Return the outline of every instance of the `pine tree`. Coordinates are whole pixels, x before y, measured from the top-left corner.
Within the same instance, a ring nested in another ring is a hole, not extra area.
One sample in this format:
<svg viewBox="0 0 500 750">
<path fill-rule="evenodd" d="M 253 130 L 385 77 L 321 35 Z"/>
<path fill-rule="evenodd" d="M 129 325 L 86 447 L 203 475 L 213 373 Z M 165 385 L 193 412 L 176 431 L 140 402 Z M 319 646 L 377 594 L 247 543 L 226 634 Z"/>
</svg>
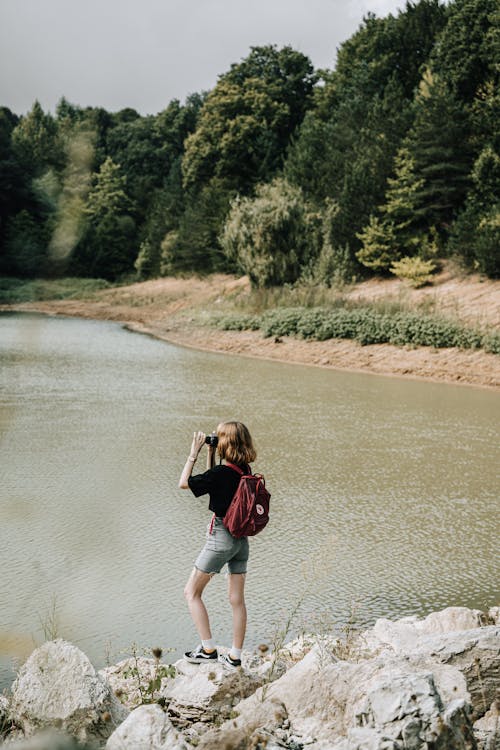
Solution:
<svg viewBox="0 0 500 750">
<path fill-rule="evenodd" d="M 362 264 L 375 270 L 388 270 L 394 262 L 406 256 L 415 255 L 421 241 L 421 233 L 415 225 L 415 216 L 417 195 L 423 184 L 423 180 L 415 178 L 414 162 L 408 149 L 403 147 L 399 151 L 395 159 L 395 176 L 388 179 L 388 187 L 385 204 L 379 207 L 379 216 L 371 215 L 369 224 L 358 236 L 364 245 L 357 254 L 357 258 Z"/>
<path fill-rule="evenodd" d="M 469 175 L 473 160 L 471 149 L 469 144 L 470 128 L 463 104 L 457 100 L 446 84 L 430 71 L 426 71 L 422 80 L 416 102 L 416 113 L 415 122 L 407 140 L 407 146 L 414 163 L 415 180 L 419 183 L 415 188 L 415 220 L 423 230 L 436 226 L 439 232 L 446 232 L 457 212 L 463 203 L 469 184 Z"/>
</svg>

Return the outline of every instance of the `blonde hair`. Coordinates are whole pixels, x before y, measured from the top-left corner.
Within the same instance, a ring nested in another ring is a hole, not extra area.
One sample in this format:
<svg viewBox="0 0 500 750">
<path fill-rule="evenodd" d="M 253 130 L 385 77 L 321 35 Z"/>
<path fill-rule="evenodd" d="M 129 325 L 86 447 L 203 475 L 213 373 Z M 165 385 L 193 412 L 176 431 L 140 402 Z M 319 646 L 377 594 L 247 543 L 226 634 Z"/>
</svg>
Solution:
<svg viewBox="0 0 500 750">
<path fill-rule="evenodd" d="M 235 421 L 221 422 L 217 428 L 218 445 L 217 450 L 221 458 L 233 463 L 240 464 L 248 464 L 254 461 L 256 457 L 256 452 L 253 445 L 251 436 L 247 428 L 243 423 Z"/>
</svg>

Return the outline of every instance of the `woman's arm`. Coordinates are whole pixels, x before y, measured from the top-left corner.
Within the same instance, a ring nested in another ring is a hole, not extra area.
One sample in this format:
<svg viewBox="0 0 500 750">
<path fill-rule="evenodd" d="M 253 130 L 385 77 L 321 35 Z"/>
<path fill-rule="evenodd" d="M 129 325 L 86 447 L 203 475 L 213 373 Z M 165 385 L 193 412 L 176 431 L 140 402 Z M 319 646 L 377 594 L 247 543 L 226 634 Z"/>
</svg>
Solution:
<svg viewBox="0 0 500 750">
<path fill-rule="evenodd" d="M 205 443 L 205 433 L 199 431 L 194 433 L 190 454 L 182 471 L 178 486 L 182 489 L 188 489 L 189 487 L 188 480 L 192 473 L 194 465 L 201 449 Z"/>
</svg>

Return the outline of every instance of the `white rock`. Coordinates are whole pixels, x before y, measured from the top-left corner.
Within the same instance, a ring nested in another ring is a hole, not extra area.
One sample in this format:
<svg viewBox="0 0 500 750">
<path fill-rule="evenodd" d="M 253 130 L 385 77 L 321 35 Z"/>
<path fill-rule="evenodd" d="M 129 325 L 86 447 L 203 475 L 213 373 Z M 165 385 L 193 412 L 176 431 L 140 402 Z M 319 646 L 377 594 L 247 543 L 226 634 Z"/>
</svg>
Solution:
<svg viewBox="0 0 500 750">
<path fill-rule="evenodd" d="M 99 675 L 110 684 L 115 694 L 119 696 L 121 703 L 131 710 L 142 704 L 144 695 L 153 700 L 161 695 L 164 688 L 173 678 L 169 676 L 163 676 L 171 669 L 171 665 L 167 665 L 150 658 L 138 657 L 136 658 L 128 658 L 99 671 Z M 155 679 L 160 675 L 160 688 L 152 695 L 148 692 L 151 681 Z"/>
<path fill-rule="evenodd" d="M 475 736 L 479 750 L 500 750 L 500 702 L 494 701 L 489 710 L 483 717 L 475 722 L 473 726 Z"/>
<path fill-rule="evenodd" d="M 439 634 L 432 636 L 421 636 L 413 649 L 407 655 L 413 663 L 427 664 L 438 663 L 449 665 L 460 671 L 465 680 L 473 710 L 473 717 L 478 718 L 484 714 L 494 699 L 499 688 L 500 666 L 500 626 L 488 626 L 473 630 Z"/>
<path fill-rule="evenodd" d="M 302 736 L 309 735 L 321 746 L 345 740 L 345 748 L 409 748 L 423 750 L 429 747 L 463 750 L 474 747 L 467 703 L 463 700 L 453 700 L 448 704 L 439 692 L 431 670 L 421 669 L 406 658 L 389 653 L 357 663 L 345 662 L 325 662 L 318 647 L 314 647 L 306 657 L 277 681 L 259 690 L 234 708 L 239 715 L 232 721 L 227 721 L 218 732 L 209 732 L 199 745 L 205 750 L 216 748 L 225 736 L 224 732 L 230 731 L 235 745 L 248 739 L 262 725 L 275 733 L 285 714 L 293 730 Z M 458 670 L 445 665 L 440 678 L 452 695 L 451 682 L 459 684 L 457 692 L 469 697 Z M 367 730 L 349 735 L 348 730 Z M 275 710 L 282 706 L 281 714 Z M 438 671 L 444 665 L 437 664 Z"/>
<path fill-rule="evenodd" d="M 374 626 L 363 634 L 365 641 L 372 651 L 381 645 L 389 645 L 398 650 L 405 651 L 413 649 L 421 636 L 455 632 L 475 629 L 483 625 L 484 615 L 480 610 L 472 610 L 462 607 L 449 607 L 441 611 L 431 613 L 422 620 L 415 617 L 408 617 L 393 621 L 384 618 L 377 620 Z"/>
<path fill-rule="evenodd" d="M 182 717 L 187 716 L 191 720 L 199 719 L 210 720 L 216 716 L 226 718 L 230 714 L 234 704 L 254 692 L 262 683 L 262 678 L 243 669 L 229 670 L 220 663 L 208 664 L 191 664 L 182 659 L 175 663 L 177 675 L 162 688 L 162 695 L 169 705 L 169 709 Z"/>
<path fill-rule="evenodd" d="M 12 687 L 12 697 L 10 707 L 10 716 L 23 730 L 28 737 L 42 727 L 55 726 L 82 741 L 95 734 L 106 738 L 113 731 L 114 727 L 124 719 L 128 713 L 113 695 L 109 685 L 97 674 L 85 654 L 68 642 L 59 639 L 44 644 L 33 652 L 21 669 Z"/>
<path fill-rule="evenodd" d="M 347 738 L 341 740 L 332 746 L 332 750 L 401 750 L 401 745 L 390 738 L 384 736 L 378 730 L 368 727 L 349 729 Z"/>
<path fill-rule="evenodd" d="M 126 720 L 116 729 L 106 743 L 106 750 L 185 750 L 186 745 L 173 726 L 169 718 L 157 704 L 140 706 L 130 713 Z"/>
</svg>

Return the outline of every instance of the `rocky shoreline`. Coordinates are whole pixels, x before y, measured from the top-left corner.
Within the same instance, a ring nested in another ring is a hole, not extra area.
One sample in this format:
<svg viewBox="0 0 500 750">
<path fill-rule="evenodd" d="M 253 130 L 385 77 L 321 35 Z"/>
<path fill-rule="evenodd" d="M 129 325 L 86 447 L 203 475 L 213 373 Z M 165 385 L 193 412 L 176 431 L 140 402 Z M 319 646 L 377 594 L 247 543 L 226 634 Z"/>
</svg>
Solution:
<svg viewBox="0 0 500 750">
<path fill-rule="evenodd" d="M 181 660 L 172 665 L 162 662 L 160 651 L 153 650 L 152 658 L 134 656 L 97 672 L 80 649 L 61 639 L 49 641 L 34 651 L 20 670 L 10 692 L 0 698 L 0 746 L 16 750 L 68 750 L 77 748 L 115 750 L 260 750 L 474 750 L 500 750 L 500 606 L 484 612 L 454 606 L 421 619 L 379 620 L 367 631 L 341 638 L 317 635 L 302 637 L 276 651 L 244 655 L 242 669 L 229 670 L 220 663 L 193 665 Z"/>
</svg>

